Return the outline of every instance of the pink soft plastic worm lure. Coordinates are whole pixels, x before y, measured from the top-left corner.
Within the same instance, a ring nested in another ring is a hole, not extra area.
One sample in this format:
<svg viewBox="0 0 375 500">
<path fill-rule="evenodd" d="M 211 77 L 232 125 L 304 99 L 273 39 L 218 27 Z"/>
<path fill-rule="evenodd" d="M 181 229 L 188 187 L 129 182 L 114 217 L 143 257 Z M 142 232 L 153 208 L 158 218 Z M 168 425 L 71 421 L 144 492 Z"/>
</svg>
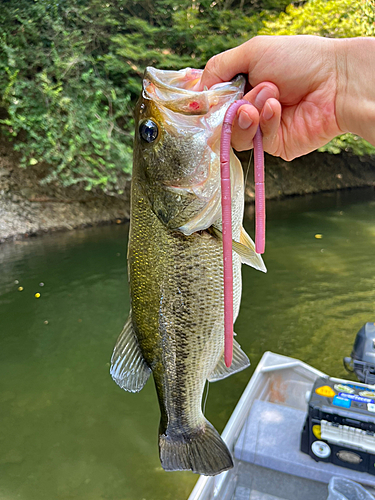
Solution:
<svg viewBox="0 0 375 500">
<path fill-rule="evenodd" d="M 223 241 L 223 267 L 224 289 L 224 357 L 226 366 L 230 367 L 233 355 L 233 278 L 232 255 L 232 235 L 231 202 L 230 161 L 230 156 L 232 125 L 239 107 L 245 104 L 250 104 L 247 100 L 242 99 L 234 102 L 227 110 L 224 118 L 221 135 L 220 154 L 221 178 L 222 227 Z M 263 253 L 265 246 L 265 202 L 264 179 L 264 157 L 262 135 L 259 126 L 253 141 L 254 147 L 254 170 L 255 192 L 255 212 L 256 226 L 255 247 L 257 253 Z"/>
</svg>

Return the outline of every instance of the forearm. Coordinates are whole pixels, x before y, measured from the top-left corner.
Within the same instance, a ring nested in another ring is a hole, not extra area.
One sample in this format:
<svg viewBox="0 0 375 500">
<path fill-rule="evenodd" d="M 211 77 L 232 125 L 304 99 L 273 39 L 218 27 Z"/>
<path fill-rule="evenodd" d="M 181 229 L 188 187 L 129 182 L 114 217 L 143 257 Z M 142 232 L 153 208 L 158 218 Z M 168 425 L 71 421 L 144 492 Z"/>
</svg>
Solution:
<svg viewBox="0 0 375 500">
<path fill-rule="evenodd" d="M 339 128 L 344 131 L 354 133 L 362 137 L 375 146 L 375 38 L 351 38 L 353 39 L 336 40 L 337 46 L 337 67 L 338 81 L 336 101 L 336 115 Z"/>
</svg>

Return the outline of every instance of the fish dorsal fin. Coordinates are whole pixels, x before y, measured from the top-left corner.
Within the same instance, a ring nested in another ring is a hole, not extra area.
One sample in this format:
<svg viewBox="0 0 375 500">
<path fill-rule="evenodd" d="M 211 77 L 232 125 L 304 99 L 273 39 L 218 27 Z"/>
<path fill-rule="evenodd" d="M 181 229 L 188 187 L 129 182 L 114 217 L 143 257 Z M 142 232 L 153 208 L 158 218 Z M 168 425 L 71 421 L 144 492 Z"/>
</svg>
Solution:
<svg viewBox="0 0 375 500">
<path fill-rule="evenodd" d="M 233 251 L 237 253 L 241 258 L 241 262 L 250 266 L 256 269 L 266 273 L 267 271 L 266 267 L 260 254 L 255 253 L 255 245 L 251 238 L 246 232 L 243 227 L 241 227 L 240 242 L 232 240 L 232 247 Z M 214 226 L 211 226 L 212 233 L 216 236 L 222 241 L 222 233 L 219 229 Z"/>
<path fill-rule="evenodd" d="M 144 359 L 137 339 L 133 329 L 131 311 L 129 317 L 117 341 L 112 355 L 110 373 L 114 381 L 123 389 L 130 392 L 139 392 L 144 386 L 150 376 L 151 370 Z"/>
<path fill-rule="evenodd" d="M 233 358 L 231 366 L 229 368 L 225 365 L 224 356 L 223 354 L 217 364 L 211 375 L 206 379 L 210 382 L 214 382 L 225 378 L 246 368 L 250 366 L 250 362 L 246 354 L 242 350 L 240 346 L 235 339 L 233 342 Z"/>
</svg>

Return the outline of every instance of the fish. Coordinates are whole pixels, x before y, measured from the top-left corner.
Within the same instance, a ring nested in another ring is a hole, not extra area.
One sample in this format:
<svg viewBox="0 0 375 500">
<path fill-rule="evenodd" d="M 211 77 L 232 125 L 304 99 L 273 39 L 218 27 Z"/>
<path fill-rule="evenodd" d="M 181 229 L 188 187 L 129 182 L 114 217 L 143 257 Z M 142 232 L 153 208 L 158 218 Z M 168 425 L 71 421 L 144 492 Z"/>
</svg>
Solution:
<svg viewBox="0 0 375 500">
<path fill-rule="evenodd" d="M 143 78 L 142 94 L 136 107 L 131 192 L 131 210 L 128 249 L 128 270 L 131 310 L 113 351 L 110 372 L 115 382 L 125 391 L 138 392 L 144 387 L 152 372 L 161 413 L 159 429 L 159 454 L 162 467 L 167 471 L 186 470 L 209 476 L 218 474 L 233 467 L 233 457 L 218 432 L 205 417 L 202 410 L 202 399 L 206 381 L 212 382 L 223 379 L 249 366 L 249 359 L 235 340 L 232 365 L 228 368 L 224 361 L 223 267 L 220 177 L 220 133 L 225 112 L 228 106 L 243 95 L 245 79 L 241 76 L 200 92 L 193 90 L 203 71 L 190 68 L 178 71 L 166 71 L 148 67 Z M 234 321 L 238 315 L 241 297 L 241 264 L 246 263 L 259 270 L 267 272 L 262 257 L 255 252 L 254 243 L 242 227 L 244 204 L 244 184 L 241 163 L 231 151 L 231 173 L 234 291 L 233 295 Z"/>
</svg>

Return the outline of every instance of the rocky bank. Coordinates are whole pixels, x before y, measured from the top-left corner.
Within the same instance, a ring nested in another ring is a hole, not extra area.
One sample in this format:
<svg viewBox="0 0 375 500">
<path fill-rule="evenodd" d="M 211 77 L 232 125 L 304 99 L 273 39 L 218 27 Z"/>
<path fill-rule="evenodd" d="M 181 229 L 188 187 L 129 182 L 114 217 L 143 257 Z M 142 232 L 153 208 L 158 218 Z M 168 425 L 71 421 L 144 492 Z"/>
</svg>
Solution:
<svg viewBox="0 0 375 500">
<path fill-rule="evenodd" d="M 121 223 L 129 219 L 129 205 L 130 181 L 125 183 L 124 194 L 120 197 L 109 196 L 100 191 L 96 192 L 88 192 L 75 186 L 63 188 L 52 185 L 42 186 L 40 181 L 44 174 L 37 168 L 24 169 L 19 167 L 19 156 L 11 150 L 8 143 L 0 138 L 0 243 L 4 241 L 30 237 L 52 231 L 67 230 L 108 223 Z"/>
<path fill-rule="evenodd" d="M 268 199 L 328 191 L 369 186 L 375 186 L 375 158 L 354 156 L 349 154 L 334 155 L 326 153 L 314 152 L 289 162 L 266 154 L 265 163 L 265 184 L 266 198 Z M 249 179 L 246 186 L 246 199 L 249 203 L 254 197 L 254 183 Z M 239 154 L 243 164 L 247 164 L 248 154 Z M 250 168 L 249 178 L 252 172 Z"/>
<path fill-rule="evenodd" d="M 49 231 L 66 230 L 106 223 L 121 223 L 129 219 L 129 204 L 130 180 L 126 183 L 124 193 L 121 197 L 109 196 L 99 192 L 87 192 L 76 187 L 63 188 L 52 185 L 43 186 L 39 183 L 44 173 L 36 168 L 23 169 L 19 167 L 19 158 L 6 140 L 0 138 L 0 242 L 42 234 Z M 347 154 L 333 155 L 316 152 L 290 162 L 266 155 L 266 195 L 267 199 L 310 193 L 366 186 L 375 186 L 375 159 L 355 157 Z M 254 185 L 251 179 L 252 170 L 250 167 L 246 189 L 246 199 L 250 204 L 254 198 Z M 248 153 L 240 153 L 240 160 L 247 166 Z"/>
</svg>

